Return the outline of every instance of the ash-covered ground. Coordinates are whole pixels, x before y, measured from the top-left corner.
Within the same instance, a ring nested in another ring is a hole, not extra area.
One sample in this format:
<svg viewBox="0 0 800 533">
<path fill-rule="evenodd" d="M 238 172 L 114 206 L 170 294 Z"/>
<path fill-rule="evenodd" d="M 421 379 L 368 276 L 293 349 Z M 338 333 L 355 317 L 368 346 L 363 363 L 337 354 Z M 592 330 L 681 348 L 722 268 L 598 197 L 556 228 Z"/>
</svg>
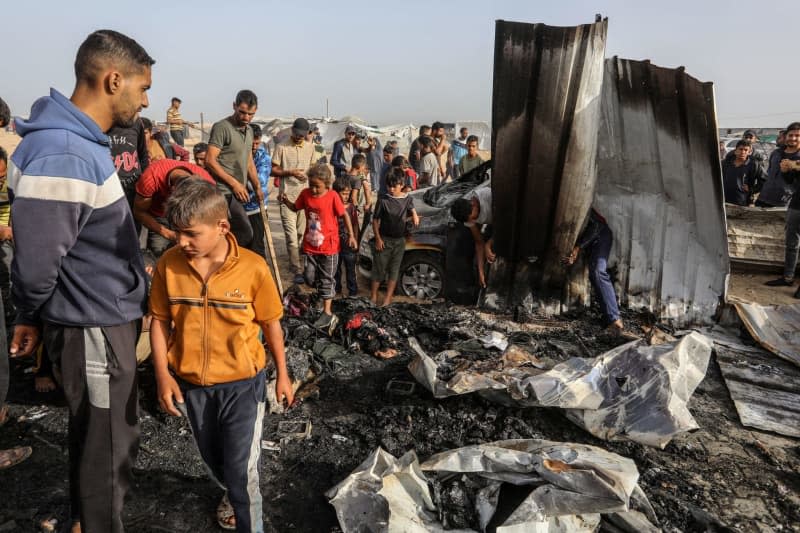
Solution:
<svg viewBox="0 0 800 533">
<path fill-rule="evenodd" d="M 396 304 L 387 310 L 372 310 L 374 321 L 397 342 L 398 356 L 385 361 L 364 353 L 342 354 L 329 347 L 327 363 L 320 357 L 309 358 L 324 335 L 303 325 L 302 319 L 285 319 L 295 372 L 313 369 L 320 375 L 298 393 L 304 401 L 284 414 L 267 416 L 263 439 L 277 442 L 280 451 L 263 450 L 261 483 L 268 531 L 338 532 L 337 518 L 323 493 L 347 476 L 379 445 L 396 456 L 413 449 L 422 460 L 434 453 L 466 445 L 515 438 L 538 438 L 595 445 L 634 459 L 641 474 L 640 484 L 651 501 L 664 531 L 800 531 L 800 441 L 742 428 L 713 357 L 706 378 L 688 404 L 701 429 L 675 438 L 664 451 L 629 442 L 604 442 L 571 424 L 558 409 L 503 407 L 471 395 L 438 400 L 418 385 L 411 395 L 393 394 L 385 389 L 391 380 L 414 381 L 406 368 L 412 357 L 404 338 L 413 334 L 428 353 L 434 354 L 462 340 L 494 330 L 510 333 L 525 330 L 524 339 L 543 357 L 561 361 L 572 356 L 595 356 L 624 341 L 602 333 L 596 311 L 518 325 L 506 319 L 447 305 Z M 140 366 L 141 447 L 135 470 L 135 480 L 126 509 L 126 527 L 133 532 L 193 532 L 218 531 L 213 513 L 222 491 L 206 477 L 184 419 L 166 417 L 157 407 L 153 376 L 148 364 Z M 17 467 L 0 472 L 0 531 L 37 531 L 42 519 L 67 516 L 66 410 L 58 394 L 40 395 L 33 392 L 33 377 L 24 371 L 30 362 L 16 362 L 9 399 L 13 420 L 0 430 L 0 449 L 25 443 L 34 447 L 33 457 Z M 304 440 L 283 440 L 277 425 L 286 420 L 311 422 L 311 436 Z M 334 310 L 346 317 L 367 304 L 362 300 L 336 300 Z M 346 347 L 359 339 L 343 337 L 340 329 L 333 340 Z M 630 315 L 624 319 L 635 328 L 637 317 Z"/>
</svg>

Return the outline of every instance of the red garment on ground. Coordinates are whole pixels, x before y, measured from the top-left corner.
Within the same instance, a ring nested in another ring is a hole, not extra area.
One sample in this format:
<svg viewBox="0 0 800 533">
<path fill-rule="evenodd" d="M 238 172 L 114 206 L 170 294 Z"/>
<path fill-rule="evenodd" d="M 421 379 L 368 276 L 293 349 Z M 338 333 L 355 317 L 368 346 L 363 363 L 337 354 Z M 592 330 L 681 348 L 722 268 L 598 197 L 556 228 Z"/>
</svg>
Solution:
<svg viewBox="0 0 800 533">
<path fill-rule="evenodd" d="M 190 173 L 195 174 L 212 184 L 216 183 L 207 171 L 195 164 L 171 159 L 161 159 L 150 163 L 139 179 L 136 184 L 136 193 L 145 198 L 152 198 L 152 203 L 149 211 L 151 215 L 162 218 L 165 214 L 165 204 L 171 192 L 171 188 L 167 177 L 172 170 L 179 168 L 184 169 Z"/>
<path fill-rule="evenodd" d="M 326 193 L 319 197 L 313 197 L 311 190 L 307 188 L 302 191 L 295 202 L 296 210 L 305 210 L 306 220 L 306 228 L 303 240 L 303 247 L 304 253 L 312 255 L 333 255 L 339 253 L 339 243 L 338 218 L 345 213 L 345 208 L 338 193 L 329 189 Z M 321 232 L 321 242 L 317 244 L 315 238 L 319 235 L 314 232 Z"/>
</svg>

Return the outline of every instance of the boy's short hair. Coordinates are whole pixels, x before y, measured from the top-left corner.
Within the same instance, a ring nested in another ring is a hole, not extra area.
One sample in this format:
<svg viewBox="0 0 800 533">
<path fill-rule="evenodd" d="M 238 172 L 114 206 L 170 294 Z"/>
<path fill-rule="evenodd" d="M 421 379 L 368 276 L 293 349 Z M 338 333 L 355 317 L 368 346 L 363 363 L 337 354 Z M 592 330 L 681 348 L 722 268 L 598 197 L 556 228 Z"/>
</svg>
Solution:
<svg viewBox="0 0 800 533">
<path fill-rule="evenodd" d="M 262 135 L 262 131 L 261 127 L 257 124 L 250 123 L 249 125 L 253 132 L 253 136 L 254 140 L 258 140 L 260 143 Z"/>
<path fill-rule="evenodd" d="M 197 223 L 206 224 L 213 224 L 222 219 L 228 219 L 228 205 L 224 195 L 217 190 L 216 186 L 198 178 L 187 178 L 180 181 L 172 192 L 167 202 L 166 209 L 166 217 L 171 227 L 176 229 L 185 228 Z"/>
<path fill-rule="evenodd" d="M 796 130 L 800 130 L 800 122 L 791 122 L 786 128 L 786 134 L 790 131 Z"/>
<path fill-rule="evenodd" d="M 437 121 L 432 124 L 432 130 L 436 130 L 444 128 L 444 124 L 438 121 Z"/>
<path fill-rule="evenodd" d="M 399 185 L 405 184 L 405 172 L 401 168 L 393 167 L 387 172 L 386 179 L 386 183 L 387 187 L 393 187 Z"/>
<path fill-rule="evenodd" d="M 340 177 L 333 181 L 332 187 L 333 190 L 338 193 L 351 188 L 351 184 L 349 179 L 345 177 Z"/>
<path fill-rule="evenodd" d="M 469 135 L 466 140 L 467 145 L 468 144 L 472 142 L 474 142 L 478 143 L 479 141 L 478 137 L 475 135 Z"/>
<path fill-rule="evenodd" d="M 472 212 L 472 204 L 471 200 L 464 198 L 460 198 L 453 203 L 451 207 L 451 214 L 455 220 L 462 223 L 467 222 Z"/>
<path fill-rule="evenodd" d="M 193 154 L 196 155 L 199 153 L 207 152 L 208 150 L 208 144 L 203 142 L 199 143 L 197 143 L 193 148 Z"/>
<path fill-rule="evenodd" d="M 4 127 L 7 126 L 11 118 L 10 115 L 10 109 L 6 102 L 0 97 L 0 127 Z"/>
<path fill-rule="evenodd" d="M 326 187 L 330 188 L 332 183 L 332 175 L 330 169 L 327 164 L 315 164 L 307 171 L 308 180 L 315 179 L 322 180 Z"/>
<path fill-rule="evenodd" d="M 419 136 L 423 136 L 425 131 L 428 131 L 432 128 L 428 125 L 421 125 L 419 129 Z"/>
<path fill-rule="evenodd" d="M 428 136 L 424 136 L 420 138 L 420 145 L 426 147 L 432 147 L 434 146 L 434 142 L 432 138 Z"/>
<path fill-rule="evenodd" d="M 238 106 L 243 103 L 249 107 L 258 106 L 258 100 L 256 95 L 253 91 L 244 89 L 246 90 L 241 90 L 237 93 L 235 101 L 235 105 Z"/>
<path fill-rule="evenodd" d="M 360 168 L 367 165 L 366 155 L 359 153 L 352 156 L 351 163 L 352 168 Z"/>
<path fill-rule="evenodd" d="M 399 168 L 403 168 L 403 167 L 405 163 L 405 157 L 401 155 L 398 155 L 393 158 L 391 162 L 391 166 L 394 167 Z"/>
<path fill-rule="evenodd" d="M 8 159 L 8 155 L 6 150 L 2 147 L 0 147 L 0 161 L 7 163 Z"/>
<path fill-rule="evenodd" d="M 180 98 L 176 97 L 172 97 L 171 102 L 172 103 L 179 102 L 177 103 L 182 103 L 182 100 Z"/>
<path fill-rule="evenodd" d="M 752 147 L 752 143 L 750 141 L 744 140 L 742 139 L 737 142 L 736 147 L 737 148 L 744 146 L 745 147 Z"/>
</svg>

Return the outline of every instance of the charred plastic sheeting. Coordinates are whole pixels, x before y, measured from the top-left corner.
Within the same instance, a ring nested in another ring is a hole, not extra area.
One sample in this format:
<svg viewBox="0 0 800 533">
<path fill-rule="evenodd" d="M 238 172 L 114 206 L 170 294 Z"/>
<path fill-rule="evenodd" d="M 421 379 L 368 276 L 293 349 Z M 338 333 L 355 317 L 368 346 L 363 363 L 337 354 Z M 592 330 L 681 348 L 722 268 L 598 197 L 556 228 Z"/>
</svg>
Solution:
<svg viewBox="0 0 800 533">
<path fill-rule="evenodd" d="M 713 84 L 699 82 L 680 69 L 666 69 L 644 62 L 614 58 L 606 61 L 599 140 L 597 191 L 595 205 L 608 221 L 615 237 L 609 264 L 617 270 L 618 295 L 622 303 L 631 308 L 645 308 L 675 325 L 710 323 L 726 292 L 729 266 L 721 172 L 718 156 Z"/>
<path fill-rule="evenodd" d="M 436 454 L 420 465 L 413 451 L 398 459 L 379 448 L 347 478 L 327 493 L 344 533 L 369 531 L 407 533 L 453 531 L 460 532 L 485 531 L 490 524 L 500 533 L 524 532 L 590 532 L 598 530 L 601 513 L 626 515 L 632 505 L 643 498 L 645 509 L 652 509 L 637 484 L 638 472 L 633 460 L 587 445 L 528 439 L 519 439 L 465 447 Z M 449 528 L 443 522 L 442 491 L 430 490 L 429 483 L 435 487 L 443 480 L 453 480 L 461 486 L 470 485 L 476 490 L 469 499 L 474 508 L 466 510 L 476 521 L 468 527 Z M 508 507 L 510 502 L 502 500 L 500 488 L 505 483 L 520 487 L 530 487 L 530 492 L 520 503 L 514 502 L 500 525 L 492 522 L 498 508 Z M 653 527 L 645 517 L 644 522 Z"/>
<path fill-rule="evenodd" d="M 786 208 L 773 208 L 745 207 L 726 203 L 727 228 L 730 262 L 737 264 L 759 266 L 769 266 L 782 267 L 784 263 Z"/>
<path fill-rule="evenodd" d="M 496 22 L 493 98 L 493 208 L 494 246 L 500 261 L 494 266 L 486 302 L 488 306 L 504 307 L 532 301 L 553 303 L 559 309 L 567 274 L 560 264 L 560 258 L 569 253 L 592 203 L 596 178 L 596 152 L 607 23 L 603 21 L 575 27 L 562 27 L 501 21 Z"/>
<path fill-rule="evenodd" d="M 767 350 L 796 365 L 800 365 L 800 304 L 777 306 L 762 306 L 757 304 L 741 302 L 736 302 L 735 306 L 740 317 L 748 331 L 759 344 Z"/>
<path fill-rule="evenodd" d="M 747 346 L 741 342 L 735 332 L 724 330 L 713 335 L 715 353 L 721 372 L 742 424 L 745 426 L 793 437 L 800 437 L 800 368 L 759 347 Z"/>
<path fill-rule="evenodd" d="M 474 366 L 450 371 L 451 361 L 459 353 L 451 349 L 431 357 L 427 355 L 413 337 L 409 342 L 416 355 L 408 367 L 413 376 L 438 398 L 476 392 L 491 400 L 508 405 L 560 407 L 565 410 L 568 418 L 597 437 L 607 440 L 626 439 L 652 446 L 664 448 L 675 435 L 698 427 L 687 406 L 689 399 L 705 375 L 712 348 L 711 341 L 699 333 L 693 332 L 678 340 L 653 347 L 642 340 L 622 345 L 595 358 L 574 357 L 545 371 L 539 358 L 512 344 L 491 363 L 483 361 Z M 449 380 L 440 379 L 439 375 L 447 375 Z"/>
</svg>

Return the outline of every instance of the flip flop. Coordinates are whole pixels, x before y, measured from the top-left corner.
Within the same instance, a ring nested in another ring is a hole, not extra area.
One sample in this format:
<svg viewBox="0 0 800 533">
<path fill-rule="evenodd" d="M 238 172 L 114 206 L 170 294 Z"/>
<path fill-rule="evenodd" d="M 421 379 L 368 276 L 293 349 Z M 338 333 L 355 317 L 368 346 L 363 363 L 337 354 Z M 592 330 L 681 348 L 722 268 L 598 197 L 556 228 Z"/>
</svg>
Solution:
<svg viewBox="0 0 800 533">
<path fill-rule="evenodd" d="M 216 510 L 216 517 L 219 527 L 226 530 L 235 530 L 236 528 L 235 521 L 231 524 L 230 519 L 235 517 L 233 508 L 229 500 L 227 491 L 223 496 Z"/>
<path fill-rule="evenodd" d="M 4 450 L 0 450 L 0 470 L 10 468 L 24 461 L 30 457 L 32 453 L 32 448 L 28 446 L 18 447 Z"/>
</svg>

